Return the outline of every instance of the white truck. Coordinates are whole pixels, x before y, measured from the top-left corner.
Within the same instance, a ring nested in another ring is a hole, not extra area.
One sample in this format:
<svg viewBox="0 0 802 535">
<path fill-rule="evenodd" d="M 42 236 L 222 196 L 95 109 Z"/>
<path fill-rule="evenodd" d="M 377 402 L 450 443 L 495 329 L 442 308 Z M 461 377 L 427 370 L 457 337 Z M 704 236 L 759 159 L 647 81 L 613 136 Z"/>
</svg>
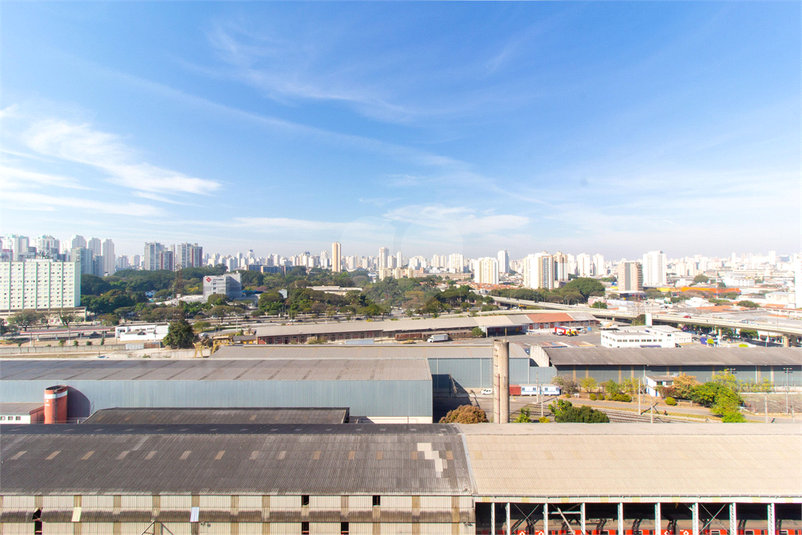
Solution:
<svg viewBox="0 0 802 535">
<path fill-rule="evenodd" d="M 432 334 L 427 340 L 428 343 L 431 343 L 447 341 L 449 340 L 449 335 L 447 334 Z"/>
</svg>

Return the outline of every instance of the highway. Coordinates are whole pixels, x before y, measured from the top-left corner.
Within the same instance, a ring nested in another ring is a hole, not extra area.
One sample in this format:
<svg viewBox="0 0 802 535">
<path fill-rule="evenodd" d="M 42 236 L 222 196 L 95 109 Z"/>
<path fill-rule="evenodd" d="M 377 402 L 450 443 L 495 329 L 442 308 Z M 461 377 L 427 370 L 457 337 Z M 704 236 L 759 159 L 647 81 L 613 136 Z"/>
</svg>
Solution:
<svg viewBox="0 0 802 535">
<path fill-rule="evenodd" d="M 684 325 L 695 325 L 735 329 L 745 329 L 771 333 L 775 335 L 802 337 L 802 322 L 797 325 L 785 323 L 755 322 L 751 321 L 747 322 L 709 316 L 693 315 L 674 313 L 652 313 L 653 322 L 670 323 Z M 584 306 L 568 305 L 524 300 L 493 296 L 494 300 L 499 303 L 522 306 L 533 306 L 541 308 L 565 311 L 576 311 L 587 312 L 598 318 L 633 320 L 637 314 L 627 312 L 615 311 Z"/>
</svg>

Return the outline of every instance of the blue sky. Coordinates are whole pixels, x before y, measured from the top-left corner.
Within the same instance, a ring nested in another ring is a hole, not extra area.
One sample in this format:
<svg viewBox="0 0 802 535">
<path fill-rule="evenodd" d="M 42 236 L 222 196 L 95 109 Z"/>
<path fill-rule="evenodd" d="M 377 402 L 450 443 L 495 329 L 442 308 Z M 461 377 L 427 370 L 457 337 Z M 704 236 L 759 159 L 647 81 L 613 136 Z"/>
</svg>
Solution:
<svg viewBox="0 0 802 535">
<path fill-rule="evenodd" d="M 375 254 L 382 245 L 409 255 L 460 252 L 472 257 L 493 255 L 503 247 L 515 258 L 543 250 L 633 258 L 660 248 L 670 256 L 802 250 L 801 130 L 802 12 L 799 2 L 401 3 L 331 3 L 92 2 L 86 3 L 3 3 L 0 7 L 1 76 L 0 233 L 114 238 L 119 254 L 141 254 L 143 241 L 198 242 L 209 252 L 231 253 L 252 248 L 257 254 L 319 252 L 340 240 L 344 254 Z"/>
</svg>

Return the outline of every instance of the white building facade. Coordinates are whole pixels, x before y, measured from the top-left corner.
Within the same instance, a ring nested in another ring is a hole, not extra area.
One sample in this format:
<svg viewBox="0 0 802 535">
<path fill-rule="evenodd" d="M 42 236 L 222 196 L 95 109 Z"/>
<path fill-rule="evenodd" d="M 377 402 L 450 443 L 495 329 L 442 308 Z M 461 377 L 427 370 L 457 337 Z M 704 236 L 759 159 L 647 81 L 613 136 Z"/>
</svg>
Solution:
<svg viewBox="0 0 802 535">
<path fill-rule="evenodd" d="M 474 282 L 480 284 L 488 284 L 497 285 L 499 282 L 499 261 L 495 258 L 488 257 L 484 258 L 481 258 L 476 261 L 476 267 L 474 275 Z"/>
<path fill-rule="evenodd" d="M 25 262 L 0 262 L 0 310 L 5 311 L 28 310 L 43 310 L 78 307 L 80 305 L 81 277 L 80 262 L 64 262 L 49 260 L 32 260 Z"/>
<path fill-rule="evenodd" d="M 652 251 L 643 255 L 643 285 L 652 287 L 663 286 L 667 285 L 667 268 L 666 255 L 661 251 Z"/>
<path fill-rule="evenodd" d="M 652 326 L 622 327 L 615 330 L 601 332 L 601 346 L 608 348 L 627 348 L 654 347 L 673 348 L 685 344 L 691 344 L 693 340 L 691 334 L 675 328 L 661 325 L 662 326 Z"/>
<path fill-rule="evenodd" d="M 554 288 L 554 257 L 546 252 L 526 256 L 523 261 L 523 285 L 528 288 L 537 289 L 546 289 L 550 290 Z"/>
</svg>

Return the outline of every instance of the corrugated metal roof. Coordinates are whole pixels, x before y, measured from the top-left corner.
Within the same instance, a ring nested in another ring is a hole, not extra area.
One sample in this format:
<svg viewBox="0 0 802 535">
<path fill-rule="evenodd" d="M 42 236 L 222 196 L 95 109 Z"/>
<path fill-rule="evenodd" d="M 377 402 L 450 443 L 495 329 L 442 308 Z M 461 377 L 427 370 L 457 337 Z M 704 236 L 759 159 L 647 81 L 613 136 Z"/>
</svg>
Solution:
<svg viewBox="0 0 802 535">
<path fill-rule="evenodd" d="M 541 323 L 566 322 L 570 322 L 575 320 L 567 313 L 552 312 L 547 313 L 529 314 L 528 316 L 532 322 Z"/>
<path fill-rule="evenodd" d="M 743 496 L 802 497 L 802 426 L 761 424 L 735 425 L 707 424 L 681 424 L 666 426 L 643 424 L 479 424 L 459 427 L 465 435 L 474 478 L 479 496 L 525 496 L 551 498 L 562 496 Z"/>
<path fill-rule="evenodd" d="M 250 425 L 263 424 L 336 424 L 345 423 L 348 417 L 348 408 L 232 408 L 228 409 L 212 408 L 193 409 L 187 408 L 115 408 L 96 411 L 84 424 L 123 425 L 162 424 L 246 424 Z"/>
<path fill-rule="evenodd" d="M 7 415 L 28 415 L 32 411 L 44 408 L 44 401 L 41 402 L 36 402 L 24 403 L 26 402 L 16 403 L 10 402 L 4 403 L 0 403 L 0 414 Z"/>
<path fill-rule="evenodd" d="M 686 346 L 678 348 L 615 348 L 585 347 L 543 348 L 553 366 L 616 366 L 625 365 L 670 366 L 781 366 L 787 365 L 798 366 L 802 365 L 802 349 L 794 348 L 711 348 L 700 346 Z"/>
<path fill-rule="evenodd" d="M 253 359 L 239 360 L 205 359 L 167 360 L 156 359 L 106 360 L 20 360 L 4 361 L 0 367 L 0 380 L 51 380 L 55 383 L 72 379 L 91 380 L 174 380 L 178 381 L 269 380 L 273 381 L 290 380 L 431 380 L 430 367 L 424 358 L 369 359 L 331 358 L 285 359 Z"/>
<path fill-rule="evenodd" d="M 180 494 L 229 495 L 233 494 L 316 495 L 380 494 L 385 495 L 470 495 L 473 491 L 461 436 L 452 425 L 264 425 L 111 426 L 83 425 L 9 426 L 4 430 L 2 451 L 3 475 L 0 485 L 1 494 Z M 93 452 L 90 461 L 82 460 L 89 451 Z"/>
<path fill-rule="evenodd" d="M 468 346 L 461 346 L 450 344 L 429 344 L 424 342 L 416 345 L 394 345 L 346 346 L 316 345 L 269 345 L 225 346 L 212 355 L 212 359 L 331 359 L 369 360 L 437 358 L 437 359 L 492 358 L 492 344 Z M 510 343 L 510 358 L 529 358 L 524 348 L 517 344 Z"/>
</svg>

